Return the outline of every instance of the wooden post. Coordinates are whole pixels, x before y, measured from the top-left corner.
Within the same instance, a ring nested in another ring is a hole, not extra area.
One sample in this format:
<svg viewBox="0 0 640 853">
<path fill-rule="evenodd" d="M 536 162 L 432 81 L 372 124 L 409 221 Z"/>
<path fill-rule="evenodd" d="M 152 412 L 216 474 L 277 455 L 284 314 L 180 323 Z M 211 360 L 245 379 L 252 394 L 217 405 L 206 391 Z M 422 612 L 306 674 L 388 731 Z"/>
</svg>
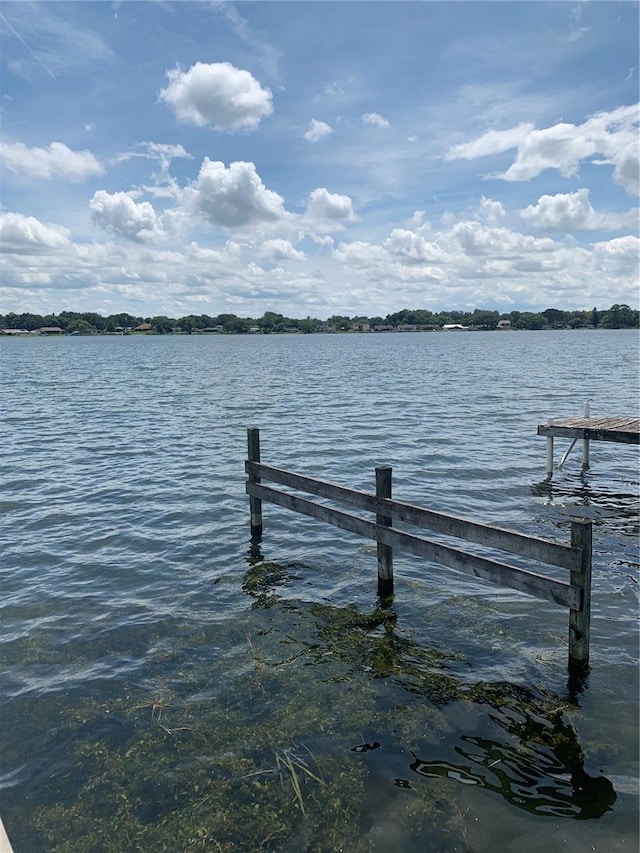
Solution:
<svg viewBox="0 0 640 853">
<path fill-rule="evenodd" d="M 391 546 L 378 542 L 377 547 L 378 573 L 378 597 L 387 598 L 393 595 L 393 551 Z M 392 468 L 388 466 L 379 466 L 375 468 L 376 486 L 376 497 L 392 498 Z M 392 516 L 377 514 L 376 519 L 377 524 L 388 527 L 392 526 Z"/>
<path fill-rule="evenodd" d="M 553 461 L 554 446 L 553 435 L 549 434 L 547 438 L 546 472 L 549 479 L 552 477 L 554 468 Z M 548 418 L 548 426 L 553 426 L 554 420 L 553 418 Z"/>
<path fill-rule="evenodd" d="M 584 437 L 583 442 L 583 449 L 582 470 L 588 470 L 590 466 L 589 463 L 589 439 Z M 584 405 L 584 418 L 590 418 L 590 401 L 586 401 Z"/>
<path fill-rule="evenodd" d="M 571 545 L 576 548 L 580 548 L 582 552 L 581 565 L 579 570 L 570 572 L 570 584 L 582 590 L 581 610 L 569 609 L 569 667 L 577 665 L 584 667 L 588 663 L 589 657 L 591 591 L 592 559 L 592 522 L 586 519 L 573 519 L 571 529 Z"/>
<path fill-rule="evenodd" d="M 250 526 L 251 536 L 257 540 L 261 539 L 263 530 L 262 515 L 262 501 L 258 498 L 250 496 Z M 259 428 L 251 427 L 247 429 L 248 462 L 260 462 L 260 439 Z M 249 481 L 259 483 L 261 479 L 249 474 Z"/>
</svg>

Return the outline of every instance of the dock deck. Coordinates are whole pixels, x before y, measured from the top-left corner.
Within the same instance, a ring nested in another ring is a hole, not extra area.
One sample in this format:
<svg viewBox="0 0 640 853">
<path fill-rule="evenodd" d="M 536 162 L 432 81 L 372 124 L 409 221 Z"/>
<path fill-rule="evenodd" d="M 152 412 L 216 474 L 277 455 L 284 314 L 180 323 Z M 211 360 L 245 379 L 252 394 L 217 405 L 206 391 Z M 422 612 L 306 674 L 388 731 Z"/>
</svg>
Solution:
<svg viewBox="0 0 640 853">
<path fill-rule="evenodd" d="M 632 418 L 627 416 L 613 417 L 582 417 L 575 417 L 558 419 L 549 424 L 538 424 L 537 435 L 551 437 L 568 437 L 568 438 L 605 441 L 628 444 L 640 444 L 640 418 Z"/>
</svg>

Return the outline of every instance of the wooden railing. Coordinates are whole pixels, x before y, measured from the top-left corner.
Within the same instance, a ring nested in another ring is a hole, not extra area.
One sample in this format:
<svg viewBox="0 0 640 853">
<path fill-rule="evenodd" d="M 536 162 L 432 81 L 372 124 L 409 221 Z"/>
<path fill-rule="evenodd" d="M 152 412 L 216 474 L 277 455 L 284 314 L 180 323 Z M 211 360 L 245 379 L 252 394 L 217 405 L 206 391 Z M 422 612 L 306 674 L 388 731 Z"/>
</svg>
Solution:
<svg viewBox="0 0 640 853">
<path fill-rule="evenodd" d="M 392 499 L 392 469 L 388 466 L 376 467 L 376 494 L 367 493 L 261 463 L 259 428 L 249 428 L 246 491 L 250 498 L 251 534 L 258 539 L 262 537 L 262 502 L 266 501 L 333 525 L 377 542 L 378 570 L 378 593 L 383 599 L 393 595 L 393 548 L 398 549 L 481 579 L 565 606 L 569 609 L 569 665 L 587 665 L 589 656 L 592 538 L 591 521 L 574 518 L 571 523 L 571 543 L 566 544 L 427 509 Z M 397 521 L 500 551 L 514 554 L 568 570 L 569 580 L 565 581 L 532 572 L 491 557 L 470 553 L 457 546 L 442 543 L 398 529 L 393 524 Z M 313 495 L 375 514 L 375 522 L 310 500 L 299 495 L 264 485 L 265 480 L 296 491 Z"/>
</svg>

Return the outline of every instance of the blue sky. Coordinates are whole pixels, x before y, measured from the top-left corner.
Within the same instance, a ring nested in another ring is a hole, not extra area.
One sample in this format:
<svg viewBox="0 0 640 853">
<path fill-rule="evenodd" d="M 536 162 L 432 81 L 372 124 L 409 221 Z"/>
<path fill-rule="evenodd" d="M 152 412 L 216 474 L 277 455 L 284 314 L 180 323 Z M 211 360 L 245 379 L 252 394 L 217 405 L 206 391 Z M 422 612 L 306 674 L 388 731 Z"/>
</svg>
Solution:
<svg viewBox="0 0 640 853">
<path fill-rule="evenodd" d="M 141 316 L 234 313 L 255 318 L 270 310 L 293 316 L 382 315 L 404 308 L 525 310 L 603 308 L 617 302 L 638 306 L 639 7 L 637 2 L 170 2 L 0 2 L 1 121 L 0 140 L 0 312 L 127 311 Z"/>
</svg>

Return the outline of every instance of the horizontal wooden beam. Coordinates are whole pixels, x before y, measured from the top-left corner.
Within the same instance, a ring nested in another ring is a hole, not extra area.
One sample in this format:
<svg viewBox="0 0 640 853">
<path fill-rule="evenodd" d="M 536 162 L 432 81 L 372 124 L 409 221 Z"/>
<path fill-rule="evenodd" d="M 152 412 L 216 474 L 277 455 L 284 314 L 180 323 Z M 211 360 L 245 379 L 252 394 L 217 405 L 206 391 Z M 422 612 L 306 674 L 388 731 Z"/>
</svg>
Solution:
<svg viewBox="0 0 640 853">
<path fill-rule="evenodd" d="M 409 524 L 492 548 L 513 553 L 545 563 L 560 566 L 571 571 L 579 571 L 581 566 L 581 553 L 578 549 L 553 541 L 443 513 L 430 510 L 411 504 L 392 499 L 379 498 L 372 494 L 341 486 L 264 464 L 246 461 L 245 465 L 248 476 L 277 483 L 285 486 L 372 512 L 378 515 L 391 517 Z"/>
<path fill-rule="evenodd" d="M 330 524 L 339 528 L 405 551 L 439 564 L 493 583 L 511 588 L 542 599 L 551 601 L 574 610 L 582 610 L 582 591 L 575 586 L 496 561 L 477 556 L 391 527 L 386 527 L 318 503 L 253 482 L 246 482 L 246 492 L 251 496 Z M 261 470 L 253 472 L 264 478 L 266 473 Z"/>
</svg>

